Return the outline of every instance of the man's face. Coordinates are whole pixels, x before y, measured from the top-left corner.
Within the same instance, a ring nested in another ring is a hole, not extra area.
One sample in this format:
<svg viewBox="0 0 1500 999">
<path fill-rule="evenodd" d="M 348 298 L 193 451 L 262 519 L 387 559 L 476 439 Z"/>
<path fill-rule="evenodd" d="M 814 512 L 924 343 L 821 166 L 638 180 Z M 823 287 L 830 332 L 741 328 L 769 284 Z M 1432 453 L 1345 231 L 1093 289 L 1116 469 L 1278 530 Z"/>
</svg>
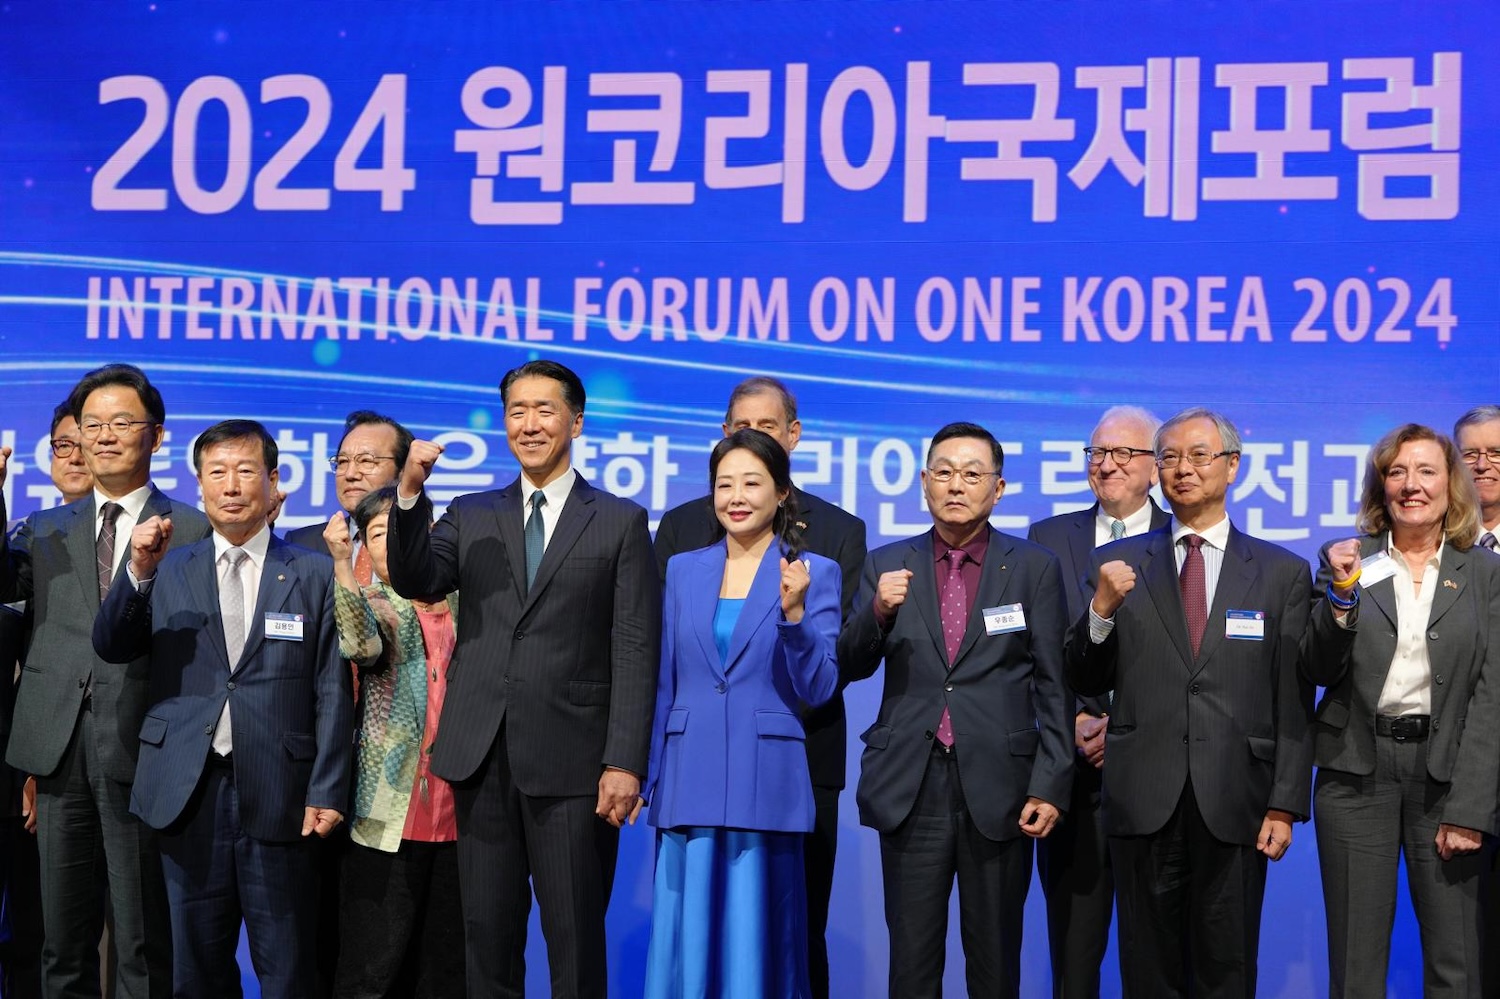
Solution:
<svg viewBox="0 0 1500 999">
<path fill-rule="evenodd" d="M 1477 424 L 1466 425 L 1460 429 L 1456 443 L 1477 488 L 1486 524 L 1493 523 L 1495 517 L 1500 516 L 1500 464 L 1488 457 L 1486 453 L 1500 449 L 1500 420 L 1492 420 Z M 1473 452 L 1478 452 L 1473 463 L 1468 460 Z"/>
<path fill-rule="evenodd" d="M 1004 490 L 1004 480 L 996 475 L 992 450 L 988 442 L 980 439 L 959 437 L 942 441 L 931 449 L 927 468 L 922 471 L 923 492 L 934 521 L 950 539 L 968 537 L 987 521 Z M 936 481 L 938 476 L 949 472 L 953 474 L 947 483 Z M 964 472 L 978 479 L 972 483 L 965 481 Z"/>
<path fill-rule="evenodd" d="M 729 414 L 729 421 L 722 426 L 725 437 L 738 430 L 748 428 L 758 430 L 772 437 L 790 454 L 795 448 L 800 438 L 800 420 L 787 421 L 785 405 L 776 391 L 765 391 L 743 396 L 735 402 Z"/>
<path fill-rule="evenodd" d="M 199 482 L 203 497 L 205 515 L 216 532 L 236 544 L 242 543 L 257 533 L 266 522 L 279 478 L 279 470 L 266 468 L 261 440 L 255 437 L 244 437 L 209 445 L 200 454 Z"/>
<path fill-rule="evenodd" d="M 1235 480 L 1239 462 L 1239 455 L 1223 455 L 1197 467 L 1188 460 L 1188 455 L 1215 455 L 1223 450 L 1221 436 L 1214 421 L 1205 417 L 1185 421 L 1170 428 L 1161 437 L 1157 451 L 1157 459 L 1173 455 L 1181 459 L 1175 468 L 1161 470 L 1163 490 L 1169 503 L 1180 520 L 1187 520 L 1201 513 L 1223 512 L 1229 484 Z"/>
<path fill-rule="evenodd" d="M 1148 492 L 1158 481 L 1158 471 L 1151 454 L 1135 454 L 1122 466 L 1112 455 L 1106 454 L 1102 463 L 1088 465 L 1088 480 L 1091 489 L 1107 513 L 1121 518 L 1135 512 L 1145 503 Z M 1101 422 L 1090 439 L 1090 446 L 1109 449 L 1127 448 L 1150 452 L 1152 445 L 1152 431 L 1138 419 L 1116 416 Z"/>
<path fill-rule="evenodd" d="M 338 499 L 344 511 L 351 514 L 364 496 L 394 482 L 400 471 L 394 457 L 397 440 L 396 429 L 387 424 L 363 424 L 349 431 L 341 443 L 335 459 L 349 459 L 336 474 Z M 361 464 L 373 464 L 369 472 Z"/>
<path fill-rule="evenodd" d="M 583 413 L 573 414 L 564 401 L 562 384 L 555 379 L 538 375 L 517 378 L 509 387 L 505 419 L 509 446 L 530 482 L 539 486 L 549 483 L 569 467 L 571 441 L 582 433 Z"/>
<path fill-rule="evenodd" d="M 93 488 L 93 476 L 85 461 L 83 445 L 77 421 L 69 414 L 61 419 L 51 437 L 52 446 L 50 466 L 50 476 L 55 487 L 61 492 L 64 502 L 72 502 L 88 494 Z M 61 457 L 57 451 L 58 446 L 69 452 Z M 71 451 L 67 446 L 71 443 Z"/>
<path fill-rule="evenodd" d="M 151 457 L 161 444 L 163 428 L 152 420 L 136 391 L 128 386 L 108 385 L 91 392 L 83 404 L 80 425 L 84 442 L 85 462 L 102 490 L 113 496 L 121 496 L 148 483 Z M 117 420 L 130 425 L 124 430 L 116 430 L 113 424 Z"/>
</svg>

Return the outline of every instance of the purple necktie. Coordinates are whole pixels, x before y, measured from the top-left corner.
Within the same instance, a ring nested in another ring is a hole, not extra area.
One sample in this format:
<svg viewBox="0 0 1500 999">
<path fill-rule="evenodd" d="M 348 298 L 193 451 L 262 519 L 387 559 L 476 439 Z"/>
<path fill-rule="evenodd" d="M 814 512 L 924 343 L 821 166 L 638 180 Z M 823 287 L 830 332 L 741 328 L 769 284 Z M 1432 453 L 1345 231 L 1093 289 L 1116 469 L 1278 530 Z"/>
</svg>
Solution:
<svg viewBox="0 0 1500 999">
<path fill-rule="evenodd" d="M 1200 535 L 1188 534 L 1182 540 L 1187 549 L 1179 577 L 1179 585 L 1183 607 L 1187 623 L 1190 642 L 1194 660 L 1198 655 L 1208 618 L 1205 565 L 1201 550 L 1204 540 Z"/>
<path fill-rule="evenodd" d="M 1487 532 L 1479 539 L 1479 546 L 1488 550 L 1493 551 L 1500 550 L 1500 541 L 1497 541 L 1496 535 L 1492 532 Z"/>
<path fill-rule="evenodd" d="M 948 571 L 942 593 L 940 611 L 949 666 L 950 671 L 959 651 L 967 624 L 968 609 L 965 583 L 962 574 L 962 568 L 967 556 L 961 549 L 950 549 L 945 557 L 948 562 Z M 949 711 L 946 705 L 934 737 L 944 746 L 951 747 L 954 742 Z"/>
<path fill-rule="evenodd" d="M 96 565 L 99 595 L 102 604 L 109 591 L 115 567 L 116 521 L 123 511 L 121 504 L 107 501 L 101 508 L 102 522 L 101 530 L 96 542 Z"/>
</svg>

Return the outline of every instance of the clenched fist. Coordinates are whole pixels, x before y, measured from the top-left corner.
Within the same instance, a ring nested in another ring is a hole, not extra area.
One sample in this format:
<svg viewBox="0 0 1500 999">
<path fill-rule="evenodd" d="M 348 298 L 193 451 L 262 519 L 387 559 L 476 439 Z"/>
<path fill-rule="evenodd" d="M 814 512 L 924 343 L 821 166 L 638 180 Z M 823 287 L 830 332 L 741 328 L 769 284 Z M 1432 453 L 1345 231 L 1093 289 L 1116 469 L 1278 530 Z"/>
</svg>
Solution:
<svg viewBox="0 0 1500 999">
<path fill-rule="evenodd" d="M 435 463 L 444 450 L 442 446 L 430 441 L 418 439 L 412 441 L 406 461 L 400 473 L 399 495 L 406 497 L 412 497 L 418 494 L 431 474 Z"/>
<path fill-rule="evenodd" d="M 1332 574 L 1333 584 L 1336 589 L 1352 589 L 1352 585 L 1341 585 L 1340 580 L 1349 580 L 1360 568 L 1360 540 L 1351 538 L 1335 543 L 1329 547 L 1327 554 Z"/>
<path fill-rule="evenodd" d="M 172 524 L 170 518 L 154 516 L 135 527 L 131 536 L 131 570 L 137 580 L 144 581 L 152 578 L 169 545 L 172 533 Z"/>
<path fill-rule="evenodd" d="M 909 582 L 913 574 L 908 568 L 884 573 L 879 578 L 875 598 L 875 609 L 880 617 L 889 618 L 894 616 L 907 597 L 909 589 Z"/>
<path fill-rule="evenodd" d="M 1112 618 L 1127 595 L 1134 588 L 1136 581 L 1136 573 L 1129 565 L 1122 561 L 1117 560 L 1108 562 L 1100 566 L 1098 583 L 1091 607 L 1099 617 L 1107 620 Z"/>
<path fill-rule="evenodd" d="M 805 560 L 790 560 L 780 558 L 781 580 L 780 592 L 782 610 L 787 621 L 794 624 L 798 623 L 802 620 L 806 593 L 810 583 L 809 561 Z"/>
</svg>

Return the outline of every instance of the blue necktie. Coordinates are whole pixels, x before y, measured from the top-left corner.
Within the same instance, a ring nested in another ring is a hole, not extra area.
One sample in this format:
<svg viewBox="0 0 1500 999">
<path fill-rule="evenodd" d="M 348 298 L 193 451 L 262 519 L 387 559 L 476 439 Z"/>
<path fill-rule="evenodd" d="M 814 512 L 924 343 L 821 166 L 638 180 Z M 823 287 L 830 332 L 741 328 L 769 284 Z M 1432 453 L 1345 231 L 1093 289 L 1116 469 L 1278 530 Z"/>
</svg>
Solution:
<svg viewBox="0 0 1500 999">
<path fill-rule="evenodd" d="M 531 494 L 531 512 L 524 529 L 527 593 L 533 584 L 545 550 L 545 528 L 541 511 L 546 502 L 546 497 L 540 489 Z"/>
</svg>

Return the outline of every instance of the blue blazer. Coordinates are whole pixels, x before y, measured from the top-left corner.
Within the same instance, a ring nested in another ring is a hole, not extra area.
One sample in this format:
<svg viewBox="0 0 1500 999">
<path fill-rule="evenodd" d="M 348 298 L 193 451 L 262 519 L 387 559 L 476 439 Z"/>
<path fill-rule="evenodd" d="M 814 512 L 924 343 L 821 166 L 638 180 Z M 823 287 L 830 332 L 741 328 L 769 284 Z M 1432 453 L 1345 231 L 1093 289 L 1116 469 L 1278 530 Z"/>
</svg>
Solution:
<svg viewBox="0 0 1500 999">
<path fill-rule="evenodd" d="M 808 553 L 811 579 L 800 624 L 786 623 L 780 608 L 780 549 L 773 544 L 761 561 L 731 639 L 726 661 L 719 657 L 712 624 L 728 555 L 724 541 L 713 546 L 672 556 L 667 567 L 660 669 L 646 797 L 650 804 L 649 823 L 661 828 L 701 826 L 804 833 L 813 829 L 814 805 L 798 706 L 823 704 L 835 694 L 838 678 L 836 646 L 841 617 L 839 565 L 828 559 Z"/>
<path fill-rule="evenodd" d="M 271 538 L 256 605 L 240 662 L 231 671 L 220 613 L 212 536 L 187 547 L 167 552 L 146 595 L 140 593 L 123 574 L 103 604 L 92 631 L 95 650 L 106 662 L 126 662 L 149 651 L 149 702 L 139 734 L 140 749 L 130 810 L 153 828 L 165 829 L 184 814 L 205 767 L 216 722 L 226 700 L 231 700 L 233 755 L 242 829 L 253 838 L 272 842 L 299 839 L 306 805 L 349 811 L 353 710 L 350 672 L 339 657 L 333 602 L 331 558 Z M 303 641 L 266 640 L 263 627 L 267 612 L 302 614 L 304 621 Z"/>
</svg>

